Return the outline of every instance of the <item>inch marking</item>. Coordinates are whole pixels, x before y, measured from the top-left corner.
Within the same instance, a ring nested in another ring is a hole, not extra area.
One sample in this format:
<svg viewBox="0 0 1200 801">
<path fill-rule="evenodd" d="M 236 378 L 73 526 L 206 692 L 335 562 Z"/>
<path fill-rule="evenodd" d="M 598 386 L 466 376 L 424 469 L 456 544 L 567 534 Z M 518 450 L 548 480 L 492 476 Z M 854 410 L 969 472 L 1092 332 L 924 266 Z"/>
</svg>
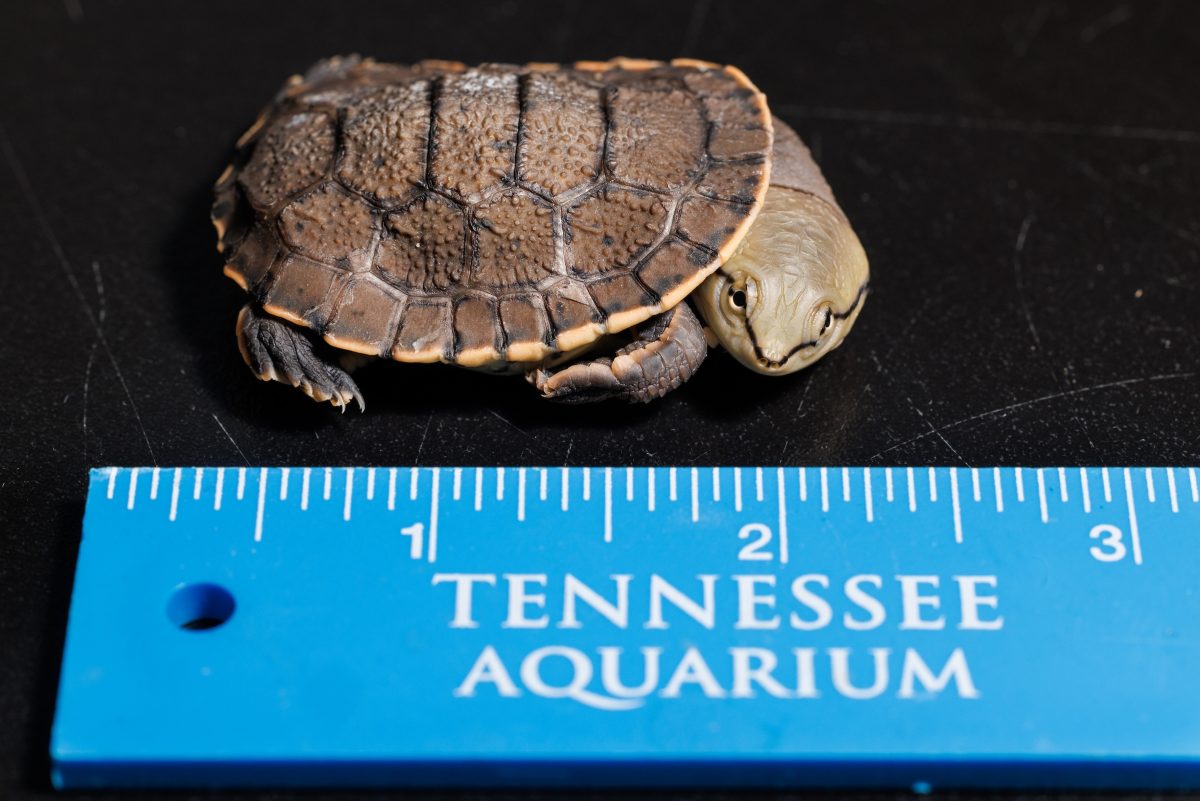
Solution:
<svg viewBox="0 0 1200 801">
<path fill-rule="evenodd" d="M 518 469 L 518 506 L 517 517 L 518 521 L 525 521 L 526 485 L 526 469 L 522 467 Z"/>
<path fill-rule="evenodd" d="M 240 501 L 243 500 L 244 496 L 247 469 L 244 467 L 238 468 L 238 479 L 236 493 L 236 499 Z"/>
<path fill-rule="evenodd" d="M 777 483 L 778 522 L 779 540 L 779 553 L 780 563 L 786 565 L 789 560 L 789 542 L 788 537 L 785 480 L 785 472 L 783 467 L 778 467 L 776 475 Z"/>
<path fill-rule="evenodd" d="M 139 468 L 135 467 L 131 471 L 130 483 L 127 501 L 127 509 L 131 510 L 135 508 L 136 495 L 136 491 Z"/>
<path fill-rule="evenodd" d="M 1058 478 L 1061 497 L 1062 501 L 1065 503 L 1069 501 L 1068 490 L 1065 467 L 1058 467 Z"/>
<path fill-rule="evenodd" d="M 265 503 L 268 480 L 268 469 L 264 467 L 260 469 L 259 478 L 258 494 L 254 538 L 254 542 L 261 542 L 262 538 Z"/>
<path fill-rule="evenodd" d="M 192 500 L 199 500 L 201 494 L 204 470 L 202 467 L 196 467 L 194 473 L 195 478 L 194 483 Z"/>
<path fill-rule="evenodd" d="M 1084 512 L 1086 514 L 1091 512 L 1091 502 L 1089 480 L 1086 467 L 1080 467 L 1079 470 Z"/>
<path fill-rule="evenodd" d="M 979 473 L 977 468 L 973 467 L 971 469 L 973 492 L 973 499 L 976 503 L 981 501 L 981 490 Z"/>
<path fill-rule="evenodd" d="M 1002 475 L 999 467 L 993 468 L 993 478 L 996 509 L 997 513 L 1003 513 L 1004 509 Z"/>
<path fill-rule="evenodd" d="M 1112 499 L 1112 494 L 1109 473 L 1107 466 L 1101 468 L 1104 497 L 1106 503 L 1111 503 Z"/>
<path fill-rule="evenodd" d="M 1017 496 L 1017 501 L 1023 503 L 1025 500 L 1025 494 L 1022 468 L 1018 466 L 1015 469 L 1015 476 Z"/>
<path fill-rule="evenodd" d="M 453 478 L 452 497 L 454 501 L 459 501 L 461 497 L 462 471 L 462 467 L 455 467 L 453 471 Z"/>
<path fill-rule="evenodd" d="M 279 500 L 283 501 L 287 499 L 289 479 L 289 468 L 285 467 L 281 469 L 281 484 L 279 496 Z"/>
<path fill-rule="evenodd" d="M 850 471 L 848 467 L 842 467 L 842 474 L 843 501 L 848 503 L 851 499 L 851 488 Z"/>
<path fill-rule="evenodd" d="M 225 469 L 223 467 L 217 469 L 217 476 L 215 490 L 213 507 L 214 511 L 219 511 L 221 507 L 223 490 Z"/>
<path fill-rule="evenodd" d="M 958 468 L 952 467 L 950 471 L 952 505 L 954 522 L 955 542 L 961 544 L 963 541 L 963 536 L 958 481 Z"/>
<path fill-rule="evenodd" d="M 867 522 L 873 522 L 874 517 L 873 512 L 873 501 L 870 468 L 864 466 L 863 471 L 865 507 L 866 518 Z"/>
<path fill-rule="evenodd" d="M 484 478 L 484 472 L 482 467 L 477 467 L 475 473 L 474 502 L 473 506 L 475 511 L 480 511 L 482 507 L 482 502 Z"/>
<path fill-rule="evenodd" d="M 368 501 L 373 500 L 375 491 L 376 468 L 370 467 L 367 472 L 367 485 L 366 498 Z"/>
<path fill-rule="evenodd" d="M 1174 514 L 1179 512 L 1176 483 L 1175 481 L 1174 468 L 1167 466 L 1166 471 L 1171 510 Z"/>
<path fill-rule="evenodd" d="M 169 520 L 172 521 L 176 520 L 178 503 L 182 473 L 182 468 L 175 468 L 172 484 L 172 493 L 169 514 Z"/>
<path fill-rule="evenodd" d="M 691 482 L 691 519 L 693 523 L 699 521 L 699 477 L 697 468 L 692 467 L 690 472 Z"/>
<path fill-rule="evenodd" d="M 389 479 L 387 501 L 387 509 L 390 511 L 394 510 L 395 506 L 397 475 L 397 468 L 389 468 Z"/>
<path fill-rule="evenodd" d="M 886 500 L 890 503 L 894 501 L 894 497 L 893 476 L 891 467 L 885 467 Z"/>
<path fill-rule="evenodd" d="M 1036 472 L 1038 488 L 1040 509 L 1041 520 L 1044 524 L 1048 522 L 1048 512 L 1044 478 L 1044 469 L 1038 468 Z"/>
<path fill-rule="evenodd" d="M 1138 524 L 1131 475 L 1128 467 L 1123 469 L 1126 492 L 1126 500 L 1129 517 L 1131 541 L 1135 564 L 1142 565 L 1142 557 Z"/>
<path fill-rule="evenodd" d="M 822 512 L 828 512 L 829 508 L 828 479 L 828 473 L 827 468 L 823 467 L 820 470 L 821 504 Z"/>
<path fill-rule="evenodd" d="M 343 514 L 343 521 L 351 521 L 353 489 L 354 468 L 345 468 L 345 475 L 344 501 Z"/>
<path fill-rule="evenodd" d="M 416 466 L 410 467 L 410 479 L 409 496 L 411 502 L 417 500 L 419 493 L 419 483 L 420 469 Z"/>
<path fill-rule="evenodd" d="M 741 512 L 743 507 L 742 500 L 742 476 L 740 467 L 735 467 L 734 470 L 735 485 L 734 483 L 735 495 L 735 499 L 734 503 L 735 507 L 735 511 Z"/>
<path fill-rule="evenodd" d="M 564 466 L 561 470 L 560 480 L 561 486 L 561 497 L 560 506 L 562 511 L 565 512 L 569 510 L 569 482 L 570 472 L 569 468 Z"/>
<path fill-rule="evenodd" d="M 656 501 L 655 472 L 654 466 L 647 469 L 647 509 L 650 513 L 655 511 Z"/>
<path fill-rule="evenodd" d="M 910 512 L 915 512 L 917 508 L 914 470 L 911 466 L 906 468 L 906 474 L 908 493 L 908 507 Z"/>
<path fill-rule="evenodd" d="M 1156 493 L 1152 470 L 1151 468 L 1147 467 L 1144 471 L 1148 501 L 1152 504 L 1156 502 Z"/>
<path fill-rule="evenodd" d="M 928 467 L 929 491 L 929 498 L 931 503 L 936 503 L 938 499 L 937 490 L 937 473 L 934 467 Z"/>
<path fill-rule="evenodd" d="M 674 503 L 677 499 L 677 486 L 676 467 L 673 466 L 669 468 L 669 500 Z"/>
<path fill-rule="evenodd" d="M 156 466 L 153 468 L 152 473 L 150 495 L 150 500 L 156 500 L 158 495 L 159 482 L 160 476 L 160 468 Z"/>
<path fill-rule="evenodd" d="M 332 468 L 326 467 L 324 471 L 323 501 L 324 500 L 328 501 L 330 499 L 332 490 Z"/>
<path fill-rule="evenodd" d="M 764 498 L 763 477 L 763 471 L 761 466 L 755 468 L 756 494 L 756 499 L 758 502 L 762 502 Z"/>
<path fill-rule="evenodd" d="M 604 473 L 604 542 L 612 542 L 612 467 L 606 467 Z"/>
<path fill-rule="evenodd" d="M 435 466 L 432 470 L 432 478 L 430 516 L 430 522 L 428 540 L 428 561 L 432 563 L 436 562 L 438 543 L 438 525 L 440 482 L 440 468 Z"/>
<path fill-rule="evenodd" d="M 302 511 L 307 511 L 309 503 L 309 499 L 311 478 L 311 468 L 305 467 L 302 473 L 301 503 L 300 507 Z M 393 483 L 393 493 L 394 491 L 394 481 Z M 393 479 L 394 477 L 394 469 L 393 471 Z"/>
</svg>

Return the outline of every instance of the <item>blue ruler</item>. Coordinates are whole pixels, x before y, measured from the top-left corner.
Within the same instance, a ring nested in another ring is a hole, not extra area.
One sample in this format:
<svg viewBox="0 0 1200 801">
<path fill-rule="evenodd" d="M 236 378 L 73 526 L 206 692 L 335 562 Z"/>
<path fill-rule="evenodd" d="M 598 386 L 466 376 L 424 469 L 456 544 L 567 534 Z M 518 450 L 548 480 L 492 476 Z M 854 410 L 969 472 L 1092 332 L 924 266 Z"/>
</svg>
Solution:
<svg viewBox="0 0 1200 801">
<path fill-rule="evenodd" d="M 55 784 L 61 787 L 200 785 L 609 785 L 1200 786 L 1200 471 L 1190 468 L 246 468 L 106 468 L 92 471 L 52 741 Z"/>
</svg>

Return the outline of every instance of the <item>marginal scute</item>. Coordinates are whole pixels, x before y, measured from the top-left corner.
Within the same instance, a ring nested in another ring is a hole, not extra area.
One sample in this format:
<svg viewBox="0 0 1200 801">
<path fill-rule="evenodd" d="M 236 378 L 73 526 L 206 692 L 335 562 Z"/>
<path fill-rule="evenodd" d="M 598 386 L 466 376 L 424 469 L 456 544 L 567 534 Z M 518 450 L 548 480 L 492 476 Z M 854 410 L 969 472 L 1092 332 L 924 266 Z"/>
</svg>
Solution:
<svg viewBox="0 0 1200 801">
<path fill-rule="evenodd" d="M 594 340 L 603 322 L 603 315 L 598 309 L 584 286 L 575 280 L 564 279 L 543 289 L 546 308 L 556 335 L 556 346 L 563 351 L 569 350 Z"/>
<path fill-rule="evenodd" d="M 372 208 L 358 197 L 351 195 L 335 184 L 327 183 L 293 202 L 280 215 L 280 226 L 285 241 L 299 254 L 347 270 L 358 272 L 368 269 L 369 251 L 373 234 Z"/>
<path fill-rule="evenodd" d="M 285 258 L 274 270 L 275 277 L 263 300 L 264 307 L 268 312 L 300 324 L 320 329 L 328 319 L 328 300 L 335 283 L 344 273 L 337 269 L 294 254 Z"/>
<path fill-rule="evenodd" d="M 477 202 L 486 190 L 503 183 L 512 181 L 519 115 L 517 74 L 473 69 L 461 74 L 446 74 L 436 92 L 434 131 L 435 140 L 429 177 L 436 187 L 468 202 Z"/>
<path fill-rule="evenodd" d="M 360 276 L 348 283 L 339 296 L 336 308 L 324 332 L 326 341 L 337 347 L 372 356 L 387 356 L 394 339 L 397 313 L 404 302 L 404 296 L 370 276 Z"/>
<path fill-rule="evenodd" d="M 431 362 L 451 360 L 453 347 L 452 306 L 449 298 L 412 298 L 404 311 L 392 350 L 392 359 L 408 362 Z"/>
<path fill-rule="evenodd" d="M 270 228 L 263 226 L 255 226 L 233 249 L 226 260 L 225 273 L 238 282 L 243 289 L 253 292 L 267 274 L 279 254 L 280 249 L 278 240 Z"/>
<path fill-rule="evenodd" d="M 739 202 L 745 204 L 753 204 L 759 200 L 759 194 L 765 190 L 765 177 L 769 168 L 765 161 L 754 163 L 718 163 L 713 165 L 696 187 L 698 192 L 715 198 Z"/>
<path fill-rule="evenodd" d="M 714 159 L 735 159 L 752 158 L 760 155 L 771 147 L 771 132 L 763 127 L 742 127 L 731 125 L 714 127 L 709 143 L 709 152 Z"/>
<path fill-rule="evenodd" d="M 239 179 L 248 197 L 255 206 L 265 209 L 313 184 L 327 174 L 334 154 L 335 136 L 333 120 L 326 114 L 305 112 L 281 116 L 275 119 L 257 141 L 252 155 L 240 174 Z"/>
<path fill-rule="evenodd" d="M 715 251 L 719 249 L 723 243 L 733 237 L 737 229 L 750 213 L 750 208 L 744 204 L 720 201 L 698 195 L 694 195 L 684 200 L 681 206 L 677 230 L 684 236 Z"/>
<path fill-rule="evenodd" d="M 385 216 L 384 229 L 376 255 L 374 270 L 386 282 L 399 288 L 424 292 L 444 291 L 464 280 L 466 271 L 464 261 L 465 228 L 463 216 L 455 205 L 431 194 L 400 210 Z"/>
<path fill-rule="evenodd" d="M 454 310 L 454 324 L 456 361 L 467 366 L 478 366 L 498 358 L 498 345 L 497 338 L 499 331 L 495 299 L 472 295 L 468 295 L 457 303 Z"/>
<path fill-rule="evenodd" d="M 609 318 L 628 312 L 655 306 L 658 299 L 651 296 L 639 282 L 630 274 L 623 273 L 588 284 L 588 289 L 597 304 Z M 615 328 L 610 321 L 610 330 L 621 330 L 624 326 L 617 325 Z"/>
<path fill-rule="evenodd" d="M 479 206 L 476 211 L 477 261 L 471 285 L 487 292 L 511 287 L 532 285 L 554 274 L 555 256 L 551 207 L 523 190 L 510 190 Z"/>
<path fill-rule="evenodd" d="M 374 198 L 384 205 L 393 205 L 409 198 L 424 180 L 425 162 L 428 147 L 429 81 L 417 81 L 407 84 L 382 86 L 362 95 L 346 108 L 342 141 L 344 150 L 337 176 L 349 186 Z"/>
<path fill-rule="evenodd" d="M 539 359 L 550 350 L 546 342 L 550 329 L 543 298 L 539 295 L 508 296 L 500 300 L 499 311 L 501 324 L 507 342 L 506 357 L 514 361 L 530 361 Z"/>
<path fill-rule="evenodd" d="M 582 200 L 568 211 L 565 223 L 570 244 L 569 264 L 572 271 L 580 276 L 593 275 L 629 268 L 661 237 L 668 221 L 668 212 L 662 198 L 650 192 L 607 186 L 598 192 Z"/>
<path fill-rule="evenodd" d="M 610 92 L 611 131 L 609 137 L 609 151 L 613 175 L 622 181 L 663 191 L 671 191 L 687 184 L 703 169 L 706 160 L 705 147 L 708 128 L 696 97 L 665 82 L 655 84 L 626 84 Z"/>
<path fill-rule="evenodd" d="M 524 97 L 523 134 L 520 152 L 519 177 L 521 181 L 546 194 L 556 196 L 574 188 L 589 184 L 600 171 L 605 130 L 600 90 L 578 80 L 566 73 L 535 73 L 526 78 Z"/>
<path fill-rule="evenodd" d="M 707 264 L 713 259 L 710 255 L 699 249 L 678 241 L 669 241 L 659 248 L 654 253 L 636 273 L 642 282 L 661 297 L 665 297 L 697 275 L 698 268 Z"/>
</svg>

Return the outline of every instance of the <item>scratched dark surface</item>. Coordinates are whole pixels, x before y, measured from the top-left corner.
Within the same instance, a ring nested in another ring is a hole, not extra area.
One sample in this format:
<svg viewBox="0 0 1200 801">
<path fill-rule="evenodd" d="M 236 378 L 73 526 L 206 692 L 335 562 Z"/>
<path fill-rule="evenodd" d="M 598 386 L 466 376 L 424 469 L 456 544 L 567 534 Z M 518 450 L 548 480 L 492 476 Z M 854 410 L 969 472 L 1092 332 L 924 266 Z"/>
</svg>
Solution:
<svg viewBox="0 0 1200 801">
<path fill-rule="evenodd" d="M 0 376 L 7 389 L 0 460 L 0 798 L 48 798 L 46 748 L 87 467 L 106 464 L 439 464 L 820 463 L 883 464 L 1194 463 L 1199 461 L 1200 235 L 1200 5 L 1173 2 L 968 4 L 683 2 L 336 4 L 208 2 L 190 3 L 6 2 L 0 16 Z M 241 292 L 222 276 L 207 215 L 211 184 L 228 159 L 231 144 L 286 76 L 322 56 L 352 50 L 400 61 L 425 57 L 503 61 L 686 55 L 739 64 L 767 93 L 774 109 L 808 139 L 872 259 L 874 291 L 848 343 L 817 367 L 784 380 L 755 376 L 716 355 L 682 391 L 650 408 L 559 408 L 541 404 L 523 382 L 440 368 L 372 367 L 360 374 L 370 413 L 341 415 L 290 390 L 253 381 L 237 354 L 232 327 Z"/>
</svg>

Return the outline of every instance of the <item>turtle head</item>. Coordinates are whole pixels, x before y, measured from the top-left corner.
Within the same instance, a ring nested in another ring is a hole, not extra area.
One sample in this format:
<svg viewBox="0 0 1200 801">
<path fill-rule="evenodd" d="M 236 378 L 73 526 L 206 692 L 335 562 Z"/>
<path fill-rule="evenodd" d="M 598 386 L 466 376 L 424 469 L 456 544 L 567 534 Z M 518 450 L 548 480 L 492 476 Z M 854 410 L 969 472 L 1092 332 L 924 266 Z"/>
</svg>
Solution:
<svg viewBox="0 0 1200 801">
<path fill-rule="evenodd" d="M 692 296 L 703 318 L 721 345 L 750 370 L 769 375 L 789 374 L 810 365 L 839 345 L 852 326 L 865 298 L 869 269 L 865 253 L 848 222 L 836 208 L 812 194 L 771 185 L 759 215 L 727 263 L 706 279 Z"/>
</svg>

